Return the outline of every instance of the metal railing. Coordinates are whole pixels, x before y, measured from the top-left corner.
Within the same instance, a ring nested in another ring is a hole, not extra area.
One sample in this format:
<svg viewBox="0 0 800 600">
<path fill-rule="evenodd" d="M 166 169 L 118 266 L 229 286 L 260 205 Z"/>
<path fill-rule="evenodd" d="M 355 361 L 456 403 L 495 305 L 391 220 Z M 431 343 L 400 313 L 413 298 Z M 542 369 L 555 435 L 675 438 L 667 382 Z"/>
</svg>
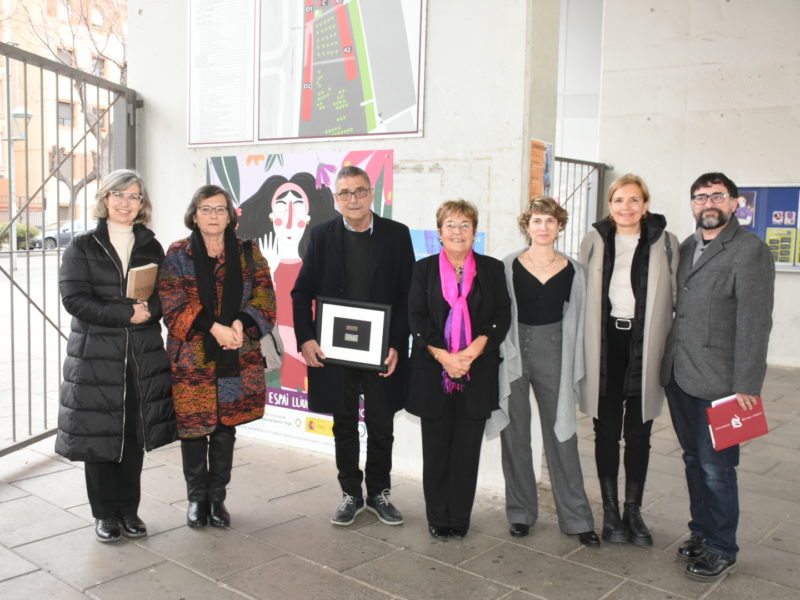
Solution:
<svg viewBox="0 0 800 600">
<path fill-rule="evenodd" d="M 581 240 L 602 213 L 604 203 L 602 198 L 605 172 L 609 167 L 604 164 L 555 156 L 554 160 L 553 177 L 553 196 L 569 213 L 569 219 L 564 234 L 558 237 L 557 248 L 574 259 L 578 257 Z"/>
<path fill-rule="evenodd" d="M 58 276 L 63 250 L 74 234 L 93 226 L 94 191 L 100 178 L 115 168 L 135 167 L 135 111 L 138 105 L 135 91 L 12 46 L 0 42 L 0 75 L 4 80 L 4 92 L 0 92 L 0 294 L 0 457 L 55 433 L 62 364 L 70 320 L 61 306 L 58 290 Z"/>
</svg>

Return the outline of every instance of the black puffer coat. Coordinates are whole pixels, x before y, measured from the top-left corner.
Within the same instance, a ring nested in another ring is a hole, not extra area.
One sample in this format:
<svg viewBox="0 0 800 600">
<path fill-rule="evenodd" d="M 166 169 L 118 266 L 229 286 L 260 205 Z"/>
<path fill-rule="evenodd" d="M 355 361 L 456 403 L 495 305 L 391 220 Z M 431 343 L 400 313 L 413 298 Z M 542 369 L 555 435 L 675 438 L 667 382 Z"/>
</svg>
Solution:
<svg viewBox="0 0 800 600">
<path fill-rule="evenodd" d="M 134 311 L 129 300 L 125 298 L 126 276 L 110 240 L 106 220 L 100 219 L 96 230 L 77 236 L 64 251 L 60 275 L 60 291 L 65 308 L 73 316 L 63 372 L 64 378 L 61 388 L 56 452 L 71 460 L 86 461 L 121 461 L 126 420 L 133 418 L 140 420 L 138 430 L 144 432 L 144 449 L 150 450 L 172 442 L 177 438 L 172 396 L 170 368 L 163 342 L 160 323 L 162 312 L 158 294 L 154 292 L 148 302 L 151 320 L 134 326 L 130 321 Z M 154 262 L 161 265 L 165 253 L 151 230 L 137 223 L 133 229 L 135 240 L 129 263 L 130 268 Z M 126 414 L 125 401 L 128 360 L 135 377 L 134 384 L 141 400 L 139 414 Z"/>
</svg>

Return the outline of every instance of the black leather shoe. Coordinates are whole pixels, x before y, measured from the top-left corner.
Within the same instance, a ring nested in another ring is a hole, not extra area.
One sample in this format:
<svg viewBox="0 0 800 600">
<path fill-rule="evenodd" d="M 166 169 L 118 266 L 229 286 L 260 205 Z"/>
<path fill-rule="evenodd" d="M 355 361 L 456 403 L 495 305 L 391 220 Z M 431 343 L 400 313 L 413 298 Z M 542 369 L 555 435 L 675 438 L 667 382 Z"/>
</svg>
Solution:
<svg viewBox="0 0 800 600">
<path fill-rule="evenodd" d="M 736 561 L 725 558 L 710 551 L 706 551 L 703 556 L 696 561 L 687 565 L 685 572 L 687 576 L 693 579 L 705 582 L 712 582 L 718 580 L 726 574 L 735 570 Z"/>
<path fill-rule="evenodd" d="M 203 527 L 207 526 L 209 506 L 207 501 L 194 501 L 190 500 L 188 504 L 187 513 L 187 525 L 192 528 Z"/>
<path fill-rule="evenodd" d="M 209 506 L 209 519 L 211 526 L 219 528 L 226 528 L 230 526 L 230 515 L 225 506 L 223 501 L 210 501 Z"/>
<path fill-rule="evenodd" d="M 356 497 L 343 492 L 342 501 L 340 505 L 331 518 L 331 524 L 338 526 L 348 526 L 352 524 L 357 516 L 359 514 L 365 510 L 365 503 L 363 497 Z"/>
<path fill-rule="evenodd" d="M 449 533 L 450 537 L 456 540 L 462 540 L 466 535 L 468 531 L 466 528 L 450 528 Z"/>
<path fill-rule="evenodd" d="M 114 518 L 108 518 L 104 519 L 95 519 L 95 532 L 97 541 L 104 543 L 115 542 L 119 540 L 121 536 L 119 522 Z"/>
<path fill-rule="evenodd" d="M 705 542 L 702 537 L 694 534 L 691 534 L 689 539 L 684 542 L 677 550 L 677 555 L 679 559 L 690 561 L 694 561 L 702 557 L 705 551 Z"/>
<path fill-rule="evenodd" d="M 512 537 L 525 537 L 529 535 L 530 530 L 530 526 L 526 524 L 520 523 L 511 523 L 509 532 Z"/>
<path fill-rule="evenodd" d="M 390 490 L 386 489 L 381 492 L 372 496 L 366 497 L 366 510 L 375 514 L 379 521 L 388 525 L 401 525 L 404 521 L 403 516 L 389 500 L 388 498 Z"/>
<path fill-rule="evenodd" d="M 450 529 L 445 527 L 439 527 L 429 525 L 428 530 L 431 536 L 437 540 L 443 542 L 447 542 L 449 538 L 450 533 Z"/>
<path fill-rule="evenodd" d="M 135 514 L 131 515 L 122 515 L 119 519 L 121 531 L 126 537 L 133 538 L 139 538 L 147 535 L 147 531 L 145 523 Z"/>
<path fill-rule="evenodd" d="M 580 543 L 586 546 L 591 547 L 600 547 L 600 539 L 594 531 L 590 530 L 591 531 L 583 532 L 578 534 L 578 539 Z"/>
</svg>

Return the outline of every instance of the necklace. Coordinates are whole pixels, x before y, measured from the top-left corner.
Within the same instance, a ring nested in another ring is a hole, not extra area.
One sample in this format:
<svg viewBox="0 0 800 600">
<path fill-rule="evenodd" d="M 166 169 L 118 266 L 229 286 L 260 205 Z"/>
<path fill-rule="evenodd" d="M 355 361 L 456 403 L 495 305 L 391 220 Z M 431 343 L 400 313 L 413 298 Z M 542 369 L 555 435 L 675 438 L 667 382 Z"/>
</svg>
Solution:
<svg viewBox="0 0 800 600">
<path fill-rule="evenodd" d="M 463 274 L 464 267 L 462 266 L 454 266 L 454 270 L 457 276 L 459 276 Z"/>
<path fill-rule="evenodd" d="M 553 264 L 558 256 L 558 255 L 555 251 L 553 257 L 548 263 L 542 265 L 538 264 L 530 257 L 527 251 L 524 255 L 528 262 L 534 267 L 539 269 L 543 269 L 548 267 Z"/>
</svg>

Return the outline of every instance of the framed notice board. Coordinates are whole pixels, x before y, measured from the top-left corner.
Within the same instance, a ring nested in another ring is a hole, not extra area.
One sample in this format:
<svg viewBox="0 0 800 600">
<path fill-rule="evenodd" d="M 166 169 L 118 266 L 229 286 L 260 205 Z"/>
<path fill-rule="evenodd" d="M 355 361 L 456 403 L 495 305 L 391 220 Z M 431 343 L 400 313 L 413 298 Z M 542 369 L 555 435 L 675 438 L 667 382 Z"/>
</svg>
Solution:
<svg viewBox="0 0 800 600">
<path fill-rule="evenodd" d="M 739 188 L 738 206 L 735 213 L 741 226 L 757 234 L 769 246 L 778 269 L 783 270 L 800 271 L 800 230 L 798 230 L 798 211 L 800 207 L 800 186 L 748 186 Z"/>
</svg>

